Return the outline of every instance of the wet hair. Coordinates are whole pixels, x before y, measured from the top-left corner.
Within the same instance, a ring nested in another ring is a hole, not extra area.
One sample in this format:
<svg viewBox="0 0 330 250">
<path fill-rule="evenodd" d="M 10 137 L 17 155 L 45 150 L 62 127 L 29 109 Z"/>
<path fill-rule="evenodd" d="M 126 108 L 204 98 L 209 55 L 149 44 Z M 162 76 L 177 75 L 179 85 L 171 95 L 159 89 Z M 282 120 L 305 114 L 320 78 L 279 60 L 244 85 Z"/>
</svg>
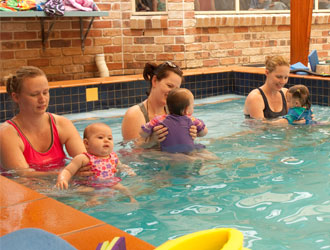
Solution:
<svg viewBox="0 0 330 250">
<path fill-rule="evenodd" d="M 167 104 L 169 111 L 170 114 L 183 115 L 184 110 L 190 105 L 190 99 L 193 95 L 190 90 L 183 88 L 175 88 L 177 89 L 173 89 L 168 93 L 167 100 Z"/>
<path fill-rule="evenodd" d="M 109 127 L 110 128 L 107 124 L 103 123 L 92 123 L 85 127 L 83 135 L 83 139 L 88 139 L 88 138 L 92 132 L 92 130 L 93 132 L 95 128 L 101 126 Z"/>
<path fill-rule="evenodd" d="M 310 109 L 311 107 L 311 103 L 309 95 L 309 91 L 307 87 L 303 85 L 295 85 L 291 87 L 288 90 L 289 93 L 292 94 L 292 98 L 298 99 L 301 104 L 302 107 L 306 107 L 306 109 Z"/>
<path fill-rule="evenodd" d="M 16 71 L 15 74 L 5 77 L 5 80 L 6 90 L 10 97 L 13 93 L 20 93 L 22 88 L 22 85 L 25 79 L 29 78 L 33 78 L 39 76 L 44 76 L 46 77 L 45 73 L 40 69 L 36 67 L 32 66 L 23 66 Z"/>
<path fill-rule="evenodd" d="M 271 73 L 272 72 L 276 69 L 277 66 L 290 66 L 289 62 L 282 56 L 278 55 L 274 56 L 270 56 L 266 58 L 265 65 L 266 69 Z"/>
<path fill-rule="evenodd" d="M 180 67 L 169 61 L 167 61 L 163 63 L 158 65 L 150 63 L 146 63 L 145 68 L 144 66 L 143 76 L 145 80 L 150 82 L 150 88 L 148 92 L 145 94 L 149 95 L 151 91 L 152 83 L 151 83 L 154 76 L 156 76 L 156 79 L 159 81 L 167 77 L 168 77 L 170 71 L 176 74 L 182 78 L 182 82 L 184 80 L 183 75 L 183 73 Z"/>
</svg>

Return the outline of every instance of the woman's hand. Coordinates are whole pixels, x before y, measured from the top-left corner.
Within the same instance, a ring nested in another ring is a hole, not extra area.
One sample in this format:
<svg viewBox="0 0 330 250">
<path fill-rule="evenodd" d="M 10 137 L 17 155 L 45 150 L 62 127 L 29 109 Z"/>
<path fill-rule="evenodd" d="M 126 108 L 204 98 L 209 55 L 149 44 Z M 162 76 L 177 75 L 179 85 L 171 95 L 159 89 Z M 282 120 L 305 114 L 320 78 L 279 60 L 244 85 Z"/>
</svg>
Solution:
<svg viewBox="0 0 330 250">
<path fill-rule="evenodd" d="M 153 130 L 153 134 L 152 136 L 157 138 L 156 140 L 159 142 L 161 142 L 165 140 L 168 133 L 168 131 L 167 127 L 166 127 L 162 125 L 157 125 L 159 126 L 155 126 Z M 196 131 L 197 133 L 197 128 Z"/>
<path fill-rule="evenodd" d="M 86 166 L 79 168 L 79 169 L 75 175 L 80 177 L 87 176 L 92 176 L 94 174 L 91 170 L 91 165 L 86 165 Z"/>
<path fill-rule="evenodd" d="M 194 125 L 192 125 L 189 130 L 190 131 L 190 135 L 194 141 L 195 138 L 196 140 L 197 134 L 197 127 Z"/>
</svg>

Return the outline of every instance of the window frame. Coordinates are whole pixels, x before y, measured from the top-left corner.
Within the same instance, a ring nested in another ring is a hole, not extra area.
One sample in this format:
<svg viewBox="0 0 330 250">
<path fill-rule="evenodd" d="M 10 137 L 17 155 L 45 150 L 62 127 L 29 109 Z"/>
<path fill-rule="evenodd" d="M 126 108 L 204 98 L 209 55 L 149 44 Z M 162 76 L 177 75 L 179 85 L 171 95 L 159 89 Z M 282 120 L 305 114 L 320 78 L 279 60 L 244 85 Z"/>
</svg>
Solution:
<svg viewBox="0 0 330 250">
<path fill-rule="evenodd" d="M 290 13 L 290 9 L 288 10 L 239 10 L 239 8 L 240 0 L 235 0 L 235 10 L 231 10 L 221 11 L 218 10 L 214 11 L 195 11 L 196 16 L 197 15 L 235 15 L 254 14 L 285 14 Z M 168 2 L 169 1 L 165 0 L 165 11 L 136 11 L 136 8 L 135 8 L 137 0 L 133 0 L 132 3 L 133 15 L 140 16 L 150 16 L 167 15 L 168 13 Z M 319 0 L 314 0 L 315 8 L 313 8 L 313 13 L 330 13 L 330 9 L 319 9 Z"/>
</svg>

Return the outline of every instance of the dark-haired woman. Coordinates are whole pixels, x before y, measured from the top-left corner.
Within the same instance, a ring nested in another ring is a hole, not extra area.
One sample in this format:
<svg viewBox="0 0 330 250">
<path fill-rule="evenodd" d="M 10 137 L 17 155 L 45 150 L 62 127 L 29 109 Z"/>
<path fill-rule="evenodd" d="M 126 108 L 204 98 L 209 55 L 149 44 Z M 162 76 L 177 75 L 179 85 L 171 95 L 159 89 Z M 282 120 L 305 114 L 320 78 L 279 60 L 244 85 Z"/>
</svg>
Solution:
<svg viewBox="0 0 330 250">
<path fill-rule="evenodd" d="M 147 99 L 140 103 L 129 108 L 125 114 L 122 123 L 122 133 L 124 141 L 135 140 L 138 145 L 150 146 L 150 147 L 165 139 L 167 134 L 167 129 L 161 125 L 154 128 L 153 135 L 146 140 L 139 135 L 142 126 L 154 118 L 154 117 L 168 113 L 166 103 L 166 99 L 169 92 L 173 89 L 181 86 L 183 79 L 183 74 L 180 68 L 172 62 L 166 62 L 158 65 L 147 63 L 145 66 L 143 74 L 145 80 L 150 82 L 150 90 Z M 198 134 L 195 126 L 191 127 L 191 134 L 193 138 Z"/>
</svg>

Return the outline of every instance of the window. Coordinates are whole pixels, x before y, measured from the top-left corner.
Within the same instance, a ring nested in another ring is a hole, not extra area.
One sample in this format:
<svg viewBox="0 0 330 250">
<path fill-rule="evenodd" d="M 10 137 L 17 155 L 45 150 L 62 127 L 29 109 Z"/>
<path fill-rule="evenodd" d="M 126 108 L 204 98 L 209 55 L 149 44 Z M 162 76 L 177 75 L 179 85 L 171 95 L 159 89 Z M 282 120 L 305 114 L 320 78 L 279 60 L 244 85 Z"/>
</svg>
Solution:
<svg viewBox="0 0 330 250">
<path fill-rule="evenodd" d="M 195 11 L 219 11 L 228 13 L 229 12 L 238 12 L 247 13 L 251 11 L 255 11 L 280 12 L 278 13 L 284 12 L 288 12 L 290 9 L 290 0 L 194 0 L 195 6 Z M 317 11 L 322 11 L 322 12 L 330 10 L 330 0 L 314 0 L 314 10 Z"/>
<path fill-rule="evenodd" d="M 166 10 L 166 0 L 135 0 L 135 11 L 138 12 L 165 12 Z"/>
</svg>

